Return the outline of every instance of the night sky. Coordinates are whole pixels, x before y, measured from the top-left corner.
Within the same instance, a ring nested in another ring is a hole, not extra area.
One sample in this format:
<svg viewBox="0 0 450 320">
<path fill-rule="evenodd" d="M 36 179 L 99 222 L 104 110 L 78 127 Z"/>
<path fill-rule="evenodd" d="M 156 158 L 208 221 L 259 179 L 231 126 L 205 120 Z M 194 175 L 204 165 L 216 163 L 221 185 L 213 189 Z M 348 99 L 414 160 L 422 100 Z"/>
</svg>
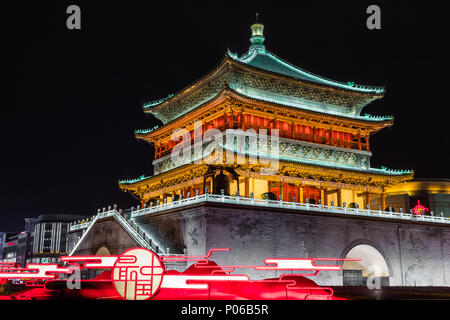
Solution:
<svg viewBox="0 0 450 320">
<path fill-rule="evenodd" d="M 2 145 L 0 231 L 21 231 L 24 217 L 36 217 L 40 214 L 94 214 L 98 208 L 118 203 L 121 209 L 138 204 L 130 195 L 119 190 L 117 180 L 152 174 L 153 147 L 134 138 L 134 129 L 152 127 L 160 122 L 142 111 L 141 102 L 162 98 L 183 88 L 214 68 L 223 58 L 227 47 L 241 55 L 248 49 L 251 26 L 258 11 L 260 20 L 265 26 L 266 48 L 286 60 L 306 70 L 332 79 L 370 85 L 383 85 L 388 88 L 385 97 L 362 110 L 373 115 L 394 115 L 394 126 L 379 132 L 371 140 L 372 166 L 414 170 L 416 177 L 449 178 L 448 151 L 448 82 L 447 77 L 448 53 L 443 50 L 448 43 L 448 12 L 437 4 L 417 5 L 404 1 L 385 3 L 378 1 L 336 1 L 332 4 L 310 1 L 256 3 L 245 5 L 241 2 L 215 1 L 200 4 L 153 1 L 134 3 L 130 1 L 34 1 L 29 3 L 11 0 L 2 11 L 2 53 L 6 53 L 3 77 L 10 86 L 3 86 L 1 127 Z M 366 7 L 377 3 L 381 8 L 381 30 L 367 30 L 366 25 Z M 73 3 L 81 7 L 81 30 L 67 30 L 66 25 L 66 8 Z"/>
</svg>

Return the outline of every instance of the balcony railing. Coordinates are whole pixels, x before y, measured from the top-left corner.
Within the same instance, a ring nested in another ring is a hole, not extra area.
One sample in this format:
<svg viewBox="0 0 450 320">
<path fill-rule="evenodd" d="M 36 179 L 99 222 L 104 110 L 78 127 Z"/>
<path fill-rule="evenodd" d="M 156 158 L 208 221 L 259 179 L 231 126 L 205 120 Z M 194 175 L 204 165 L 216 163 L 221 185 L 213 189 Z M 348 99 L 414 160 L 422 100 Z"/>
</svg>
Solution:
<svg viewBox="0 0 450 320">
<path fill-rule="evenodd" d="M 341 214 L 355 216 L 383 218 L 423 222 L 450 224 L 450 218 L 441 216 L 429 215 L 419 215 L 411 213 L 377 210 L 356 208 L 342 207 L 328 205 L 301 203 L 278 200 L 258 199 L 251 197 L 232 196 L 212 194 L 205 193 L 201 195 L 196 195 L 192 197 L 177 200 L 167 203 L 158 203 L 158 205 L 135 209 L 131 211 L 131 219 L 147 215 L 158 212 L 161 212 L 198 203 L 207 202 L 234 204 L 253 206 L 259 207 L 278 208 L 316 212 L 323 212 L 333 214 Z"/>
</svg>

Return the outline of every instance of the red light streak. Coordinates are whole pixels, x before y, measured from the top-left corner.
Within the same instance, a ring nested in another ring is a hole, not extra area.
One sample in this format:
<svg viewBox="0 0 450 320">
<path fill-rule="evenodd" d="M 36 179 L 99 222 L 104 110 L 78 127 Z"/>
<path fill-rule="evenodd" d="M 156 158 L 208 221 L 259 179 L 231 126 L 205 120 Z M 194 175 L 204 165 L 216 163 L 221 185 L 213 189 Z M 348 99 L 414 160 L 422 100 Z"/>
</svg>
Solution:
<svg viewBox="0 0 450 320">
<path fill-rule="evenodd" d="M 0 279 L 27 279 L 26 285 L 31 288 L 3 299 L 53 299 L 62 294 L 68 297 L 84 299 L 121 299 L 125 297 L 129 299 L 181 300 L 186 299 L 303 299 L 335 299 L 332 288 L 322 287 L 304 276 L 315 276 L 321 271 L 335 271 L 343 269 L 341 265 L 325 265 L 315 264 L 319 261 L 358 261 L 358 259 L 316 258 L 266 258 L 263 265 L 218 265 L 209 259 L 214 252 L 231 250 L 227 248 L 211 249 L 205 256 L 167 256 L 159 257 L 150 250 L 142 248 L 133 248 L 118 256 L 67 256 L 59 258 L 70 267 L 61 267 L 55 264 L 29 264 L 24 268 L 19 268 L 13 263 L 0 263 Z M 66 280 L 59 280 L 58 274 L 72 274 L 74 270 L 73 265 L 83 269 L 111 269 L 90 280 L 75 280 L 83 283 L 81 290 L 68 290 Z M 274 279 L 252 280 L 245 274 L 229 274 L 243 268 L 261 271 L 268 270 L 284 270 L 289 271 L 300 270 L 315 271 L 307 274 L 284 274 Z M 165 271 L 162 262 L 180 262 L 196 262 L 182 273 L 172 270 Z"/>
</svg>

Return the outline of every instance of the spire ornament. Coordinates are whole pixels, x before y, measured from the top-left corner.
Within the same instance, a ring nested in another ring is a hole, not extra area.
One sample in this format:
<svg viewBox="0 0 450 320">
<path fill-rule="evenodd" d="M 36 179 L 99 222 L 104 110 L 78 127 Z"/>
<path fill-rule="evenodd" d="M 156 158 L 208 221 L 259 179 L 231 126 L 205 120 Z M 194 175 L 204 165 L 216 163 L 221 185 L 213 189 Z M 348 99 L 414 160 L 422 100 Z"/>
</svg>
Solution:
<svg viewBox="0 0 450 320">
<path fill-rule="evenodd" d="M 258 50 L 265 51 L 265 47 L 263 43 L 265 39 L 263 35 L 264 26 L 263 24 L 258 22 L 258 13 L 256 13 L 256 22 L 250 26 L 252 34 L 250 41 L 251 43 L 250 50 Z"/>
</svg>

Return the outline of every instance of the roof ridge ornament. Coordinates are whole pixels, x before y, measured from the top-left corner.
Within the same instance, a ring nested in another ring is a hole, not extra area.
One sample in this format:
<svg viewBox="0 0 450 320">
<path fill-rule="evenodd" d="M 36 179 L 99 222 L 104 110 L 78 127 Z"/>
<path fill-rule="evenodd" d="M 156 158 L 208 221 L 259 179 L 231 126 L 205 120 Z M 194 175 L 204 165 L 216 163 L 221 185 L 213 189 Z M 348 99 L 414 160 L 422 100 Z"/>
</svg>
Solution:
<svg viewBox="0 0 450 320">
<path fill-rule="evenodd" d="M 251 25 L 250 30 L 251 28 L 252 35 L 250 39 L 251 44 L 250 49 L 251 50 L 265 51 L 265 47 L 263 43 L 265 39 L 263 35 L 264 26 L 262 23 L 258 22 L 258 13 L 256 13 L 256 21 L 255 23 Z"/>
</svg>

